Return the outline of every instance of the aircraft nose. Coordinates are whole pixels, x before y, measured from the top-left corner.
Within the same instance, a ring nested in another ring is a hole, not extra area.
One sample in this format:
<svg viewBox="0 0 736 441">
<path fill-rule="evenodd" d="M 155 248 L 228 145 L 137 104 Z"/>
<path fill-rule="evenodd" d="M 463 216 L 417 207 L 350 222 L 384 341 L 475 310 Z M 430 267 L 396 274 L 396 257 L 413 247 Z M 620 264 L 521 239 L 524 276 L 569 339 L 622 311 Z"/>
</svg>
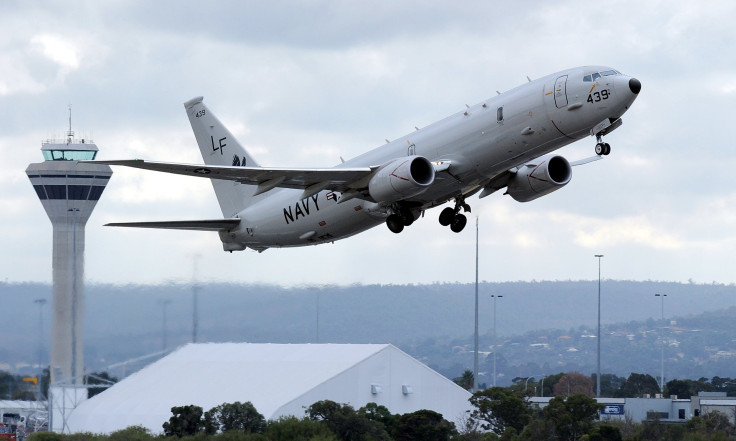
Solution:
<svg viewBox="0 0 736 441">
<path fill-rule="evenodd" d="M 637 94 L 640 92 L 641 88 L 641 83 L 638 79 L 634 78 L 631 78 L 628 83 L 629 83 L 629 89 L 630 89 L 632 93 Z"/>
</svg>

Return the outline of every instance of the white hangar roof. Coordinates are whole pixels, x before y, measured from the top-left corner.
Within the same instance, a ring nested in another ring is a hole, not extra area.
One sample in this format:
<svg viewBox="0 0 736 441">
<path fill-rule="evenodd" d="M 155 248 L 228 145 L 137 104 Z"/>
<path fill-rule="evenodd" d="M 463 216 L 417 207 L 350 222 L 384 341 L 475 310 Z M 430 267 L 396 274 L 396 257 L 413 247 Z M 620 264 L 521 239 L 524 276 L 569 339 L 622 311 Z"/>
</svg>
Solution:
<svg viewBox="0 0 736 441">
<path fill-rule="evenodd" d="M 371 401 L 386 406 L 392 413 L 401 414 L 427 408 L 440 413 L 449 421 L 456 422 L 469 407 L 470 393 L 395 347 L 387 344 L 282 344 L 207 343 L 186 345 L 79 405 L 67 418 L 70 432 L 108 433 L 134 425 L 146 426 L 152 433 L 161 433 L 163 423 L 170 419 L 172 406 L 195 405 L 207 410 L 224 403 L 250 401 L 266 419 L 275 419 L 283 415 L 304 416 L 304 408 L 320 400 L 326 399 L 351 405 L 356 409 Z"/>
</svg>

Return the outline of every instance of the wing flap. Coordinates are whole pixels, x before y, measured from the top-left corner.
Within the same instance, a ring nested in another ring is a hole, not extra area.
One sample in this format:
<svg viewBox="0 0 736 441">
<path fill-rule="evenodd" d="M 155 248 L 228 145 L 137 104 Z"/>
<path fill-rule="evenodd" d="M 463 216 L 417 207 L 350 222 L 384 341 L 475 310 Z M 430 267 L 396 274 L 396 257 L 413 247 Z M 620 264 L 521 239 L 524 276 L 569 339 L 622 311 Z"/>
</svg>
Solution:
<svg viewBox="0 0 736 441">
<path fill-rule="evenodd" d="M 369 167 L 347 168 L 342 167 L 323 169 L 311 168 L 300 169 L 257 167 L 233 167 L 210 165 L 155 162 L 136 159 L 126 160 L 91 161 L 98 164 L 119 165 L 148 170 L 205 178 L 236 181 L 245 184 L 260 186 L 264 192 L 276 187 L 304 189 L 314 186 L 318 186 L 327 189 L 341 191 L 354 187 L 353 183 L 363 180 L 371 174 L 375 168 Z"/>
<path fill-rule="evenodd" d="M 188 230 L 211 231 L 226 231 L 238 226 L 240 222 L 240 218 L 232 218 L 231 219 L 199 220 L 158 221 L 148 222 L 134 222 L 112 223 L 105 224 L 105 226 L 122 227 L 147 228 L 162 229 Z"/>
</svg>

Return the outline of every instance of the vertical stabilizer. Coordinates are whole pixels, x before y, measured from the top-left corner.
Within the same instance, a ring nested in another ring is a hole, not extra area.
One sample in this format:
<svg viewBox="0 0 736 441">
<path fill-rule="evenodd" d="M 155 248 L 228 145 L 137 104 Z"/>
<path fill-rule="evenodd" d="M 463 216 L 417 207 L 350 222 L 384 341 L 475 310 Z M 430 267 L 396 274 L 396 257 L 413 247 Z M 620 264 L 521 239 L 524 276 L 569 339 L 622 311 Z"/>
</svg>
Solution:
<svg viewBox="0 0 736 441">
<path fill-rule="evenodd" d="M 185 108 L 205 164 L 212 165 L 237 167 L 241 166 L 260 167 L 257 163 L 228 130 L 203 103 L 203 97 L 196 97 L 184 103 Z M 234 216 L 249 205 L 257 188 L 256 186 L 241 184 L 237 182 L 211 179 L 219 203 L 224 216 L 228 218 Z"/>
</svg>

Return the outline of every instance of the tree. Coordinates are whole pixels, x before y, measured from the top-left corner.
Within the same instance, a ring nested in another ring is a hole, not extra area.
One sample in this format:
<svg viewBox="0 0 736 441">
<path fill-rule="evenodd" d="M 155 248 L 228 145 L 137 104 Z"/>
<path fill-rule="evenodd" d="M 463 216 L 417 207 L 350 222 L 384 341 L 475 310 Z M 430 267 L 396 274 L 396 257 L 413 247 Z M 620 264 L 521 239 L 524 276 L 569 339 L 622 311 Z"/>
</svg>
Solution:
<svg viewBox="0 0 736 441">
<path fill-rule="evenodd" d="M 111 441 L 153 441 L 155 438 L 146 427 L 139 426 L 131 426 L 111 433 L 105 438 Z"/>
<path fill-rule="evenodd" d="M 593 389 L 593 380 L 589 377 L 578 372 L 569 372 L 561 377 L 554 387 L 554 396 L 569 396 L 575 394 L 584 394 L 590 397 L 594 396 Z"/>
<path fill-rule="evenodd" d="M 203 430 L 204 427 L 202 419 L 203 411 L 201 407 L 193 405 L 177 406 L 171 408 L 172 416 L 169 421 L 163 423 L 163 427 L 165 436 L 173 436 L 182 437 L 188 435 L 193 435 Z"/>
<path fill-rule="evenodd" d="M 461 376 L 453 379 L 453 381 L 461 387 L 469 391 L 472 391 L 474 384 L 474 376 L 472 370 L 466 369 Z"/>
<path fill-rule="evenodd" d="M 679 398 L 689 398 L 693 395 L 692 387 L 692 383 L 688 380 L 676 380 L 678 379 L 669 381 L 665 385 L 665 395 L 668 396 L 675 395 Z"/>
<path fill-rule="evenodd" d="M 300 419 L 293 416 L 283 416 L 276 420 L 269 421 L 264 433 L 269 440 L 278 441 L 338 441 L 337 436 L 322 422 L 316 422 L 306 418 Z"/>
<path fill-rule="evenodd" d="M 651 395 L 659 393 L 659 386 L 656 380 L 651 375 L 645 374 L 632 373 L 622 385 L 618 392 L 618 397 L 640 397 L 645 394 L 649 394 Z"/>
<path fill-rule="evenodd" d="M 694 417 L 687 421 L 686 425 L 687 431 L 696 432 L 707 434 L 713 434 L 717 432 L 721 432 L 727 436 L 724 439 L 729 436 L 732 436 L 736 434 L 736 427 L 730 423 L 729 418 L 726 414 L 718 411 L 712 411 L 703 414 L 697 417 Z"/>
<path fill-rule="evenodd" d="M 385 406 L 371 402 L 366 404 L 365 406 L 358 409 L 358 415 L 379 423 L 383 425 L 384 429 L 389 433 L 391 432 L 396 418 Z"/>
<path fill-rule="evenodd" d="M 332 431 L 339 438 L 344 441 L 366 441 L 373 440 L 390 441 L 390 438 L 384 427 L 380 422 L 372 420 L 363 415 L 358 414 L 352 407 L 346 404 L 341 405 L 333 401 L 327 400 L 323 400 L 315 403 L 308 407 L 306 411 L 308 418 L 313 421 L 323 421 Z"/>
<path fill-rule="evenodd" d="M 481 427 L 486 430 L 490 430 L 499 435 L 503 434 L 509 427 L 514 429 L 517 433 L 521 432 L 530 419 L 530 411 L 527 403 L 522 396 L 505 388 L 499 387 L 494 387 L 474 393 L 470 400 L 471 403 L 475 408 L 471 414 L 471 418 L 481 422 Z"/>
<path fill-rule="evenodd" d="M 619 377 L 614 374 L 602 374 L 600 384 L 601 388 L 600 395 L 604 397 L 614 397 L 619 389 L 626 379 L 623 377 Z M 597 373 L 592 373 L 591 378 L 595 385 L 596 382 Z"/>
<path fill-rule="evenodd" d="M 398 416 L 392 432 L 394 441 L 411 441 L 415 440 L 430 441 L 449 441 L 452 434 L 456 433 L 454 424 L 449 422 L 443 418 L 441 414 L 430 410 L 421 410 Z"/>
<path fill-rule="evenodd" d="M 237 402 L 233 403 L 224 403 L 208 411 L 205 416 L 205 421 L 206 431 L 209 433 L 236 431 L 248 433 L 263 433 L 266 425 L 266 421 L 263 415 L 258 412 L 251 402 L 242 403 Z"/>
<path fill-rule="evenodd" d="M 604 408 L 604 404 L 599 404 L 596 400 L 584 394 L 574 394 L 565 398 L 560 396 L 553 398 L 543 410 L 545 418 L 554 426 L 554 430 L 559 439 L 572 441 L 576 441 L 591 428 L 594 420 L 599 418 L 599 412 Z"/>
<path fill-rule="evenodd" d="M 588 441 L 622 441 L 622 436 L 620 430 L 616 427 L 611 425 L 605 424 L 601 424 L 596 426 L 590 430 L 589 434 L 580 438 Z"/>
<path fill-rule="evenodd" d="M 548 397 L 550 396 L 554 396 L 554 387 L 559 380 L 566 374 L 561 372 L 557 374 L 548 375 L 540 380 L 540 395 Z"/>
</svg>

